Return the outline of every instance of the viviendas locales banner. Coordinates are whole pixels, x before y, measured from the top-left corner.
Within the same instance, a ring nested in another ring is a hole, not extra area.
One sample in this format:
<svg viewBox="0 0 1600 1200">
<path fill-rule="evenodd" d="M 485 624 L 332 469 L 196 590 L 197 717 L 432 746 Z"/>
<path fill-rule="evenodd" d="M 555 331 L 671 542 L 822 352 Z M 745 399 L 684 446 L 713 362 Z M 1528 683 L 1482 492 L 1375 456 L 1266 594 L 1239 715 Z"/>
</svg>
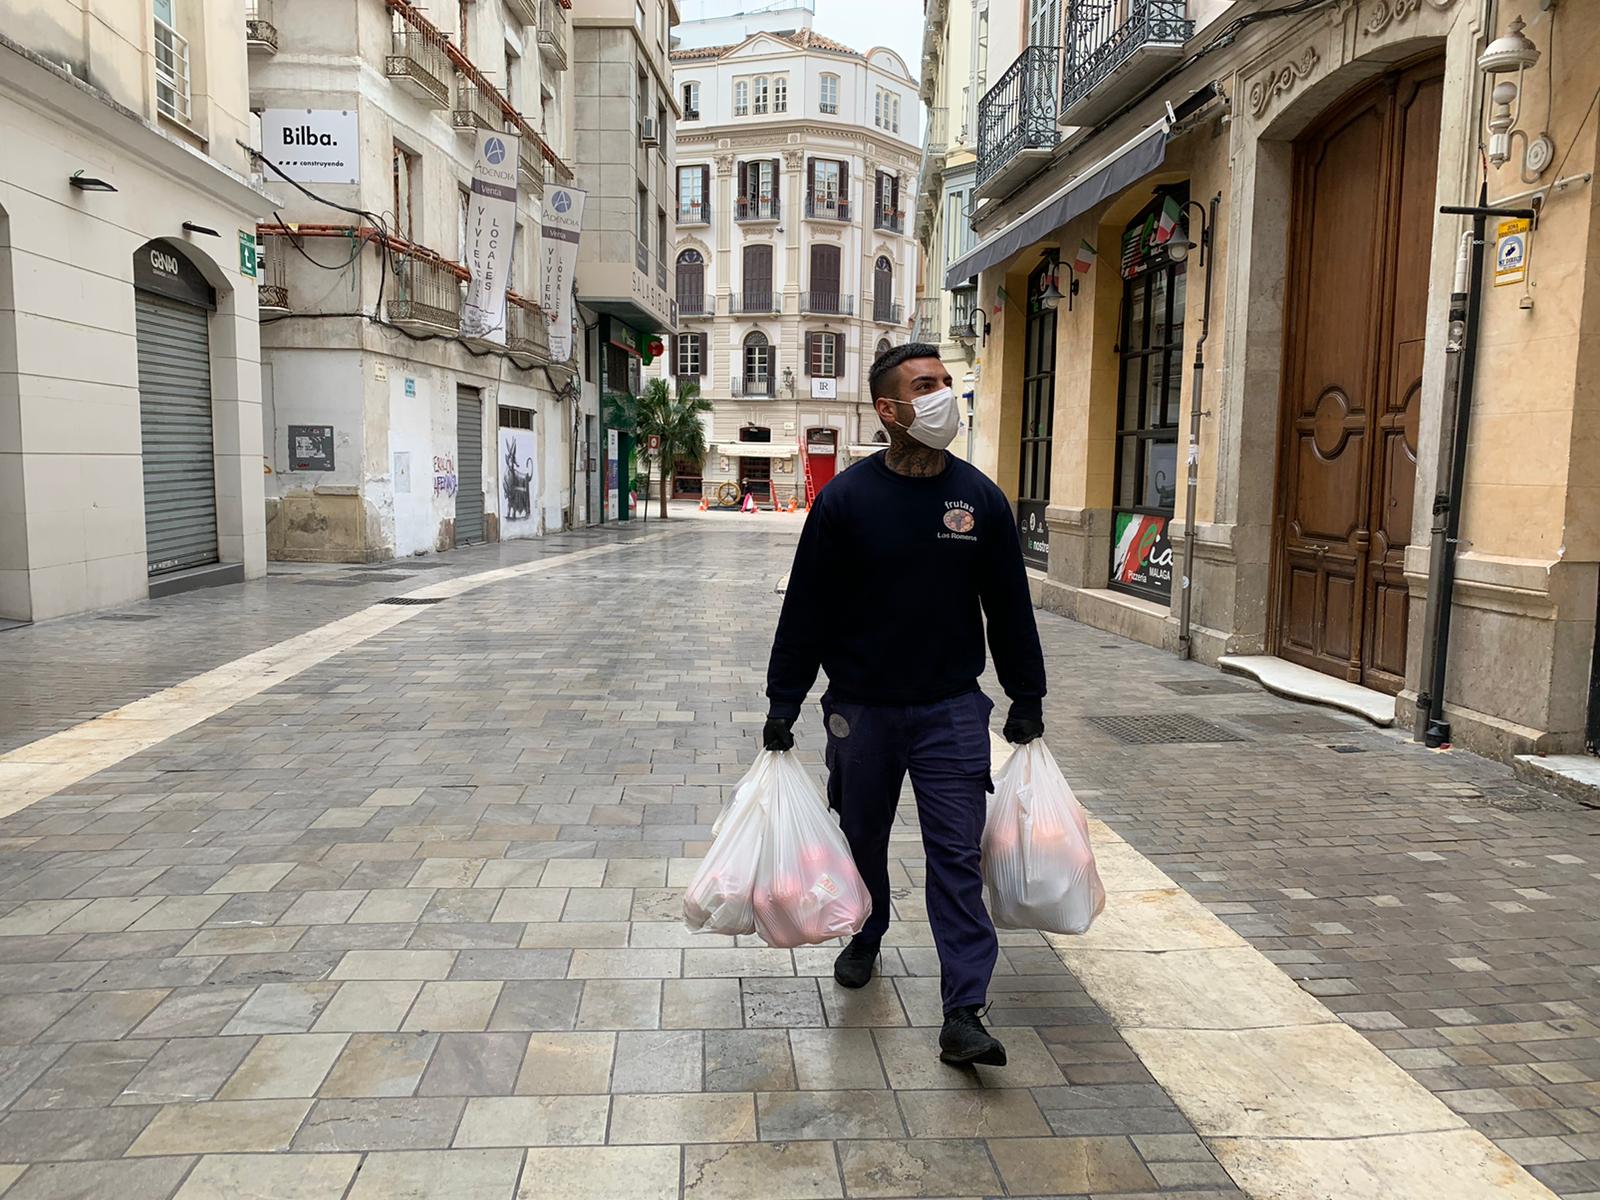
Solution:
<svg viewBox="0 0 1600 1200">
<path fill-rule="evenodd" d="M 504 344 L 506 340 L 506 308 L 515 237 L 518 176 L 518 148 L 516 135 L 485 130 L 479 132 L 468 215 L 466 268 L 472 273 L 462 311 L 461 335 Z"/>
<path fill-rule="evenodd" d="M 543 207 L 541 279 L 541 306 L 550 321 L 549 346 L 552 362 L 567 362 L 573 355 L 573 286 L 586 192 L 575 188 L 553 186 L 546 189 Z"/>
</svg>

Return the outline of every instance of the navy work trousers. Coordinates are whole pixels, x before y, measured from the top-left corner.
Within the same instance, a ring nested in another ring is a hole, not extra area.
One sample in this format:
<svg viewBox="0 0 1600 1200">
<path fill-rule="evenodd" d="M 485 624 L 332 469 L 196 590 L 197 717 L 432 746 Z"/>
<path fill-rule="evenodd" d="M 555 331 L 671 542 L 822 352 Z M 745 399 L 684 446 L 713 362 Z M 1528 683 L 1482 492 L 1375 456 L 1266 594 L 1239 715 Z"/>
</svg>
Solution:
<svg viewBox="0 0 1600 1200">
<path fill-rule="evenodd" d="M 998 952 L 996 932 L 984 905 L 980 845 L 990 781 L 989 699 L 977 690 L 942 702 L 915 706 L 857 705 L 823 697 L 827 740 L 828 792 L 872 899 L 872 913 L 860 937 L 879 941 L 887 930 L 891 912 L 888 848 L 903 781 L 909 772 L 916 803 L 925 855 L 927 909 L 941 965 L 941 991 L 944 1010 L 984 1003 Z"/>
</svg>

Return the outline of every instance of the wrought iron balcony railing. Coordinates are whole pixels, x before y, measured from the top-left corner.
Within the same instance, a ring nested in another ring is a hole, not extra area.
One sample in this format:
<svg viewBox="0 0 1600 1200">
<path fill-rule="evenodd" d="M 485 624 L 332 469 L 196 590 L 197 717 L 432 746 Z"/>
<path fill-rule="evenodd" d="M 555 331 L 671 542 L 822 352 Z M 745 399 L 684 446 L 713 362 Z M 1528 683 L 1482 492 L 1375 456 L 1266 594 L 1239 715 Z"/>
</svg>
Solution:
<svg viewBox="0 0 1600 1200">
<path fill-rule="evenodd" d="M 556 70 L 566 70 L 568 63 L 568 21 L 565 11 L 553 0 L 542 0 L 537 30 L 537 41 L 540 51 Z"/>
<path fill-rule="evenodd" d="M 677 301 L 681 315 L 685 317 L 709 317 L 715 315 L 715 297 L 707 294 L 688 295 L 679 293 Z"/>
<path fill-rule="evenodd" d="M 452 114 L 453 125 L 458 132 L 473 137 L 481 130 L 501 130 L 504 125 L 504 117 L 497 103 L 487 96 L 473 81 L 462 75 L 457 75 L 456 101 Z"/>
<path fill-rule="evenodd" d="M 1058 46 L 1028 46 L 980 100 L 978 122 L 978 164 L 976 180 L 979 187 L 1005 169 L 1022 151 L 1054 148 L 1059 137 L 1056 119 L 1057 65 L 1061 50 Z"/>
<path fill-rule="evenodd" d="M 441 260 L 401 256 L 394 260 L 395 276 L 385 303 L 389 319 L 397 323 L 456 333 L 459 329 L 462 304 L 462 281 L 454 269 Z"/>
<path fill-rule="evenodd" d="M 189 45 L 187 39 L 159 17 L 154 17 L 154 34 L 157 105 L 159 112 L 171 119 L 187 125 L 191 119 L 191 85 Z"/>
<path fill-rule="evenodd" d="M 730 313 L 743 314 L 767 314 L 780 312 L 781 296 L 776 290 L 754 290 L 732 294 L 730 298 Z"/>
<path fill-rule="evenodd" d="M 844 197 L 828 193 L 808 193 L 805 200 L 805 214 L 808 218 L 846 222 L 850 221 L 850 210 L 848 201 Z"/>
<path fill-rule="evenodd" d="M 248 50 L 276 53 L 279 45 L 278 33 L 274 19 L 272 0 L 245 0 L 245 22 L 247 46 Z"/>
<path fill-rule="evenodd" d="M 1091 98 L 1102 98 L 1113 107 L 1121 97 L 1100 94 L 1122 67 L 1146 50 L 1165 50 L 1168 57 L 1176 56 L 1194 33 L 1194 22 L 1187 17 L 1187 0 L 1070 0 L 1066 17 L 1065 63 L 1062 71 L 1061 108 L 1063 117 L 1071 117 L 1073 110 Z"/>
<path fill-rule="evenodd" d="M 506 344 L 509 350 L 543 360 L 549 361 L 549 324 L 543 311 L 534 302 L 508 292 Z"/>
<path fill-rule="evenodd" d="M 730 382 L 730 390 L 733 397 L 746 398 L 771 398 L 774 394 L 774 382 L 771 376 L 746 376 L 735 376 Z"/>
<path fill-rule="evenodd" d="M 904 212 L 875 208 L 874 213 L 874 229 L 900 233 L 904 231 Z"/>
<path fill-rule="evenodd" d="M 678 225 L 704 225 L 711 223 L 711 205 L 709 200 L 703 199 L 686 200 L 680 199 L 678 203 L 676 221 Z"/>
<path fill-rule="evenodd" d="M 901 324 L 904 319 L 904 305 L 898 302 L 886 301 L 874 299 L 872 305 L 873 320 L 877 322 L 896 325 Z"/>
<path fill-rule="evenodd" d="M 450 88 L 447 81 L 451 76 L 451 66 L 443 48 L 422 30 L 399 20 L 397 15 L 390 52 L 385 59 L 385 72 L 388 77 L 408 86 L 418 98 L 438 109 L 447 109 L 451 104 Z"/>
<path fill-rule="evenodd" d="M 264 315 L 292 312 L 288 282 L 287 254 L 292 252 L 288 238 L 261 234 L 258 238 L 258 311 Z"/>
<path fill-rule="evenodd" d="M 951 292 L 951 304 L 950 337 L 955 338 L 976 338 L 979 318 L 977 304 L 977 292 L 975 287 L 955 290 Z"/>
<path fill-rule="evenodd" d="M 777 220 L 781 219 L 780 206 L 776 197 L 746 198 L 740 197 L 736 203 L 736 220 L 741 222 Z"/>
<path fill-rule="evenodd" d="M 855 311 L 855 296 L 834 291 L 812 291 L 800 293 L 800 312 L 809 314 L 851 316 Z"/>
<path fill-rule="evenodd" d="M 912 341 L 937 343 L 940 339 L 939 320 L 940 301 L 939 297 L 918 297 L 915 303 L 915 313 L 913 323 Z"/>
<path fill-rule="evenodd" d="M 942 106 L 927 108 L 927 123 L 924 139 L 924 151 L 941 155 L 947 146 L 948 130 L 948 109 Z"/>
</svg>

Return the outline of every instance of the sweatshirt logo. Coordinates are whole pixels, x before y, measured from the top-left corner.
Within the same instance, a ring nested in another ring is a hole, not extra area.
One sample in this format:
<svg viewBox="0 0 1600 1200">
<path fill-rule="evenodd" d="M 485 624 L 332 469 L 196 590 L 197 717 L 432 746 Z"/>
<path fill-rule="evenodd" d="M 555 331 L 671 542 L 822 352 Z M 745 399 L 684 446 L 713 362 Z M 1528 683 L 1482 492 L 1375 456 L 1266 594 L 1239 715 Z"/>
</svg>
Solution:
<svg viewBox="0 0 1600 1200">
<path fill-rule="evenodd" d="M 947 529 L 954 533 L 961 534 L 969 533 L 975 527 L 975 518 L 970 505 L 960 500 L 945 501 L 947 510 L 943 518 L 943 523 Z"/>
</svg>

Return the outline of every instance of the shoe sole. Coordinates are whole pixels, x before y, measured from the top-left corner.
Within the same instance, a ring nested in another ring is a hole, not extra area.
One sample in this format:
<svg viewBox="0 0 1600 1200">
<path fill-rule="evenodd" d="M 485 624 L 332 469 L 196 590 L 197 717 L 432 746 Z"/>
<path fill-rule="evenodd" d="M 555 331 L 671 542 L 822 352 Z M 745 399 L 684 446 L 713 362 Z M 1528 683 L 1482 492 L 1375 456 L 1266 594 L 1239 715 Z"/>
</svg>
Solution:
<svg viewBox="0 0 1600 1200">
<path fill-rule="evenodd" d="M 845 988 L 854 990 L 865 987 L 876 973 L 877 959 L 874 959 L 873 968 L 869 973 L 866 979 L 858 983 L 845 980 L 835 971 L 834 976 L 836 983 Z"/>
<path fill-rule="evenodd" d="M 974 1065 L 1003 1066 L 1007 1065 L 1007 1057 L 1003 1046 L 996 1045 L 970 1056 L 963 1057 L 946 1051 L 941 1051 L 939 1058 L 947 1064 L 959 1066 Z"/>
</svg>

